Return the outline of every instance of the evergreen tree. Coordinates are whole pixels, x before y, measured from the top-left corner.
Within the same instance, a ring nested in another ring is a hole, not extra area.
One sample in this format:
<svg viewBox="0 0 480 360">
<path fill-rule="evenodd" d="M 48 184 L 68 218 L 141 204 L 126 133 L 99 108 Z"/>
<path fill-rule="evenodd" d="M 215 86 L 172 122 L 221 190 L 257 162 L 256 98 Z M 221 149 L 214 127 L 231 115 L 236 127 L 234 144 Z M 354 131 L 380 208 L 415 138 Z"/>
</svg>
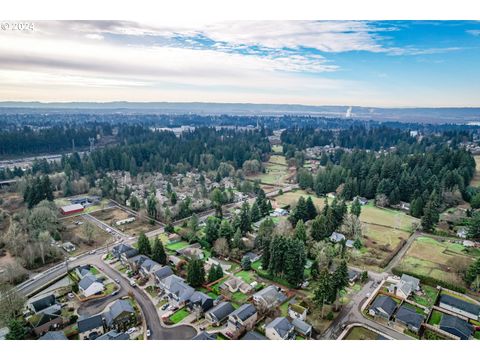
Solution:
<svg viewBox="0 0 480 360">
<path fill-rule="evenodd" d="M 162 265 L 166 265 L 167 259 L 166 253 L 162 243 L 159 239 L 160 238 L 156 237 L 153 244 L 152 251 L 152 259 Z"/>
<path fill-rule="evenodd" d="M 338 297 L 339 292 L 343 290 L 348 284 L 348 269 L 347 264 L 345 260 L 343 260 L 337 268 L 334 273 L 333 276 L 334 287 L 337 295 Z"/>
<path fill-rule="evenodd" d="M 250 218 L 252 223 L 254 223 L 260 220 L 262 216 L 260 210 L 259 206 L 258 205 L 255 201 L 250 210 Z"/>
<path fill-rule="evenodd" d="M 329 235 L 326 220 L 326 216 L 322 214 L 323 215 L 318 215 L 312 222 L 310 234 L 311 238 L 315 241 L 320 241 L 327 237 Z"/>
<path fill-rule="evenodd" d="M 295 239 L 299 240 L 300 241 L 304 244 L 306 244 L 307 240 L 307 236 L 305 226 L 303 220 L 299 220 L 296 225 L 295 230 L 295 236 L 294 234 Z"/>
<path fill-rule="evenodd" d="M 223 237 L 229 241 L 229 243 L 232 238 L 233 234 L 233 229 L 229 221 L 225 219 L 226 220 L 222 220 L 219 231 L 219 237 Z"/>
<path fill-rule="evenodd" d="M 242 237 L 242 234 L 239 227 L 237 229 L 234 235 L 233 240 L 232 247 L 235 248 L 242 250 L 245 248 Z"/>
<path fill-rule="evenodd" d="M 465 280 L 466 282 L 474 292 L 480 290 L 480 258 L 475 261 L 475 262 L 471 264 L 467 271 L 465 275 Z"/>
<path fill-rule="evenodd" d="M 210 268 L 208 275 L 208 283 L 211 283 L 223 277 L 223 271 L 219 265 L 212 265 Z M 220 268 L 221 274 L 219 273 L 218 268 L 219 266 Z M 222 276 L 219 276 L 220 275 Z"/>
<path fill-rule="evenodd" d="M 422 198 L 419 196 L 412 201 L 410 210 L 410 214 L 415 217 L 419 218 L 423 215 L 423 211 L 424 205 Z"/>
<path fill-rule="evenodd" d="M 311 197 L 309 196 L 306 201 L 306 211 L 308 218 L 308 220 L 310 220 L 314 219 L 317 215 L 317 210 L 315 206 Z"/>
<path fill-rule="evenodd" d="M 205 281 L 205 273 L 203 261 L 200 259 L 193 259 L 195 260 L 191 260 L 188 264 L 187 271 L 187 281 L 190 285 L 194 287 L 198 287 L 202 285 Z"/>
<path fill-rule="evenodd" d="M 151 245 L 149 240 L 145 233 L 141 232 L 138 239 L 138 249 L 139 253 L 145 255 L 149 257 L 152 252 Z"/>
<path fill-rule="evenodd" d="M 360 216 L 361 210 L 361 205 L 358 199 L 359 198 L 355 198 L 353 202 L 352 203 L 350 212 L 358 217 Z"/>
<path fill-rule="evenodd" d="M 240 229 L 242 234 L 245 235 L 251 228 L 250 209 L 248 203 L 244 202 L 241 209 L 240 213 L 239 222 L 240 220 L 239 227 Z"/>
<path fill-rule="evenodd" d="M 300 285 L 303 281 L 304 277 L 304 273 L 306 261 L 305 247 L 303 241 L 294 237 L 293 239 L 288 239 L 287 242 L 284 257 L 285 261 L 284 266 L 285 279 L 293 286 L 296 287 Z"/>
<path fill-rule="evenodd" d="M 220 279 L 224 277 L 223 269 L 222 268 L 220 264 L 219 263 L 216 267 L 216 273 L 217 279 Z"/>
<path fill-rule="evenodd" d="M 428 232 L 432 231 L 436 224 L 438 223 L 439 219 L 439 214 L 437 209 L 433 201 L 429 200 L 426 205 L 424 209 L 424 214 L 421 219 L 421 223 L 423 230 Z"/>
<path fill-rule="evenodd" d="M 468 221 L 467 234 L 468 238 L 475 239 L 479 239 L 480 237 L 480 213 L 476 212 L 473 217 L 471 217 Z"/>
<path fill-rule="evenodd" d="M 243 270 L 248 271 L 251 269 L 251 261 L 249 257 L 248 256 L 244 256 L 241 261 L 241 265 Z"/>
<path fill-rule="evenodd" d="M 19 320 L 15 319 L 11 319 L 8 324 L 9 332 L 6 336 L 7 341 L 8 340 L 24 340 L 26 337 L 27 333 L 26 328 L 23 322 Z"/>
<path fill-rule="evenodd" d="M 205 229 L 205 239 L 211 246 L 214 242 L 214 241 L 218 239 L 219 235 L 219 233 L 220 219 L 219 219 L 215 217 L 211 216 L 207 218 Z"/>
<path fill-rule="evenodd" d="M 332 296 L 335 292 L 333 284 L 332 277 L 325 267 L 319 274 L 318 278 L 317 287 L 314 292 L 314 300 L 318 306 L 323 307 L 324 304 L 331 302 Z"/>
</svg>

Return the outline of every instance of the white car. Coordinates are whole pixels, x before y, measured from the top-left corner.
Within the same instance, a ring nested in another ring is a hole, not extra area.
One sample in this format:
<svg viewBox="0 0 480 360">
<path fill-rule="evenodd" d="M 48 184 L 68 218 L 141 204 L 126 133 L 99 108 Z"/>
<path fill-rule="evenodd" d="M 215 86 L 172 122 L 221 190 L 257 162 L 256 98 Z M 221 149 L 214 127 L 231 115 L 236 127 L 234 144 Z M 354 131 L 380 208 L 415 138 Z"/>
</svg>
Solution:
<svg viewBox="0 0 480 360">
<path fill-rule="evenodd" d="M 72 293 L 68 293 L 67 296 L 69 299 L 73 299 L 74 298 L 74 294 Z"/>
<path fill-rule="evenodd" d="M 137 329 L 135 327 L 131 327 L 133 328 L 128 329 L 126 333 L 130 335 L 130 334 L 134 333 Z"/>
<path fill-rule="evenodd" d="M 130 284 L 132 287 L 136 287 L 137 284 L 136 283 L 133 279 L 132 281 L 131 279 Z"/>
<path fill-rule="evenodd" d="M 151 333 L 150 329 L 147 328 L 146 334 L 148 339 L 149 337 L 150 339 Z"/>
</svg>

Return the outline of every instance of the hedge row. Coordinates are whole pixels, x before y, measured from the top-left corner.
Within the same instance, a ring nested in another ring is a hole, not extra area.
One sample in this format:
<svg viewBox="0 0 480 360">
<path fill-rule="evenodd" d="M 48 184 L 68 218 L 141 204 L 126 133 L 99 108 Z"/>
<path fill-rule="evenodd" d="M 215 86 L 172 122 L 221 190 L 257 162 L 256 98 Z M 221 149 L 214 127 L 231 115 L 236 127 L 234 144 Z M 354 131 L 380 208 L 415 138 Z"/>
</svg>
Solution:
<svg viewBox="0 0 480 360">
<path fill-rule="evenodd" d="M 461 286 L 440 280 L 429 276 L 417 274 L 413 272 L 403 271 L 397 268 L 393 268 L 391 272 L 395 275 L 400 276 L 403 274 L 409 275 L 417 278 L 423 283 L 427 285 L 434 286 L 434 287 L 438 285 L 445 288 L 461 293 L 466 293 L 466 288 Z"/>
</svg>

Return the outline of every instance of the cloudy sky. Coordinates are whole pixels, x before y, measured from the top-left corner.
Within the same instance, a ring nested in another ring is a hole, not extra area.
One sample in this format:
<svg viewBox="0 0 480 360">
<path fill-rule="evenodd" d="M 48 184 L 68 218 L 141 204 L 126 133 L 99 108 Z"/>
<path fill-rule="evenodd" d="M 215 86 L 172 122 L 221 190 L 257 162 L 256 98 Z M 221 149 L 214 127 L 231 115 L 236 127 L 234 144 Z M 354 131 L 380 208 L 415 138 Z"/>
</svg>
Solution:
<svg viewBox="0 0 480 360">
<path fill-rule="evenodd" d="M 34 21 L 34 32 L 0 31 L 0 101 L 182 101 L 309 104 L 314 105 L 416 106 L 480 106 L 480 22 L 438 22 L 286 21 L 167 24 L 126 21 L 77 21 L 44 22 Z"/>
</svg>

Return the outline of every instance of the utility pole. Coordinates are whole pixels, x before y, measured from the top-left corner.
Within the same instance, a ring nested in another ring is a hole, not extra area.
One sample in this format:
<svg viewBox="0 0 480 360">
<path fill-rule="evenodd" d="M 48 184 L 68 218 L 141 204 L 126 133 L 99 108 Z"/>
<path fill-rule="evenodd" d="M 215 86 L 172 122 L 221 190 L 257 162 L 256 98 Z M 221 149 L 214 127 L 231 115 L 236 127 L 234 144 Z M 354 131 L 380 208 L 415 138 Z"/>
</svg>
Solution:
<svg viewBox="0 0 480 360">
<path fill-rule="evenodd" d="M 89 137 L 90 147 L 90 153 L 93 152 L 94 148 L 94 144 L 95 138 L 91 137 L 90 139 Z"/>
</svg>

